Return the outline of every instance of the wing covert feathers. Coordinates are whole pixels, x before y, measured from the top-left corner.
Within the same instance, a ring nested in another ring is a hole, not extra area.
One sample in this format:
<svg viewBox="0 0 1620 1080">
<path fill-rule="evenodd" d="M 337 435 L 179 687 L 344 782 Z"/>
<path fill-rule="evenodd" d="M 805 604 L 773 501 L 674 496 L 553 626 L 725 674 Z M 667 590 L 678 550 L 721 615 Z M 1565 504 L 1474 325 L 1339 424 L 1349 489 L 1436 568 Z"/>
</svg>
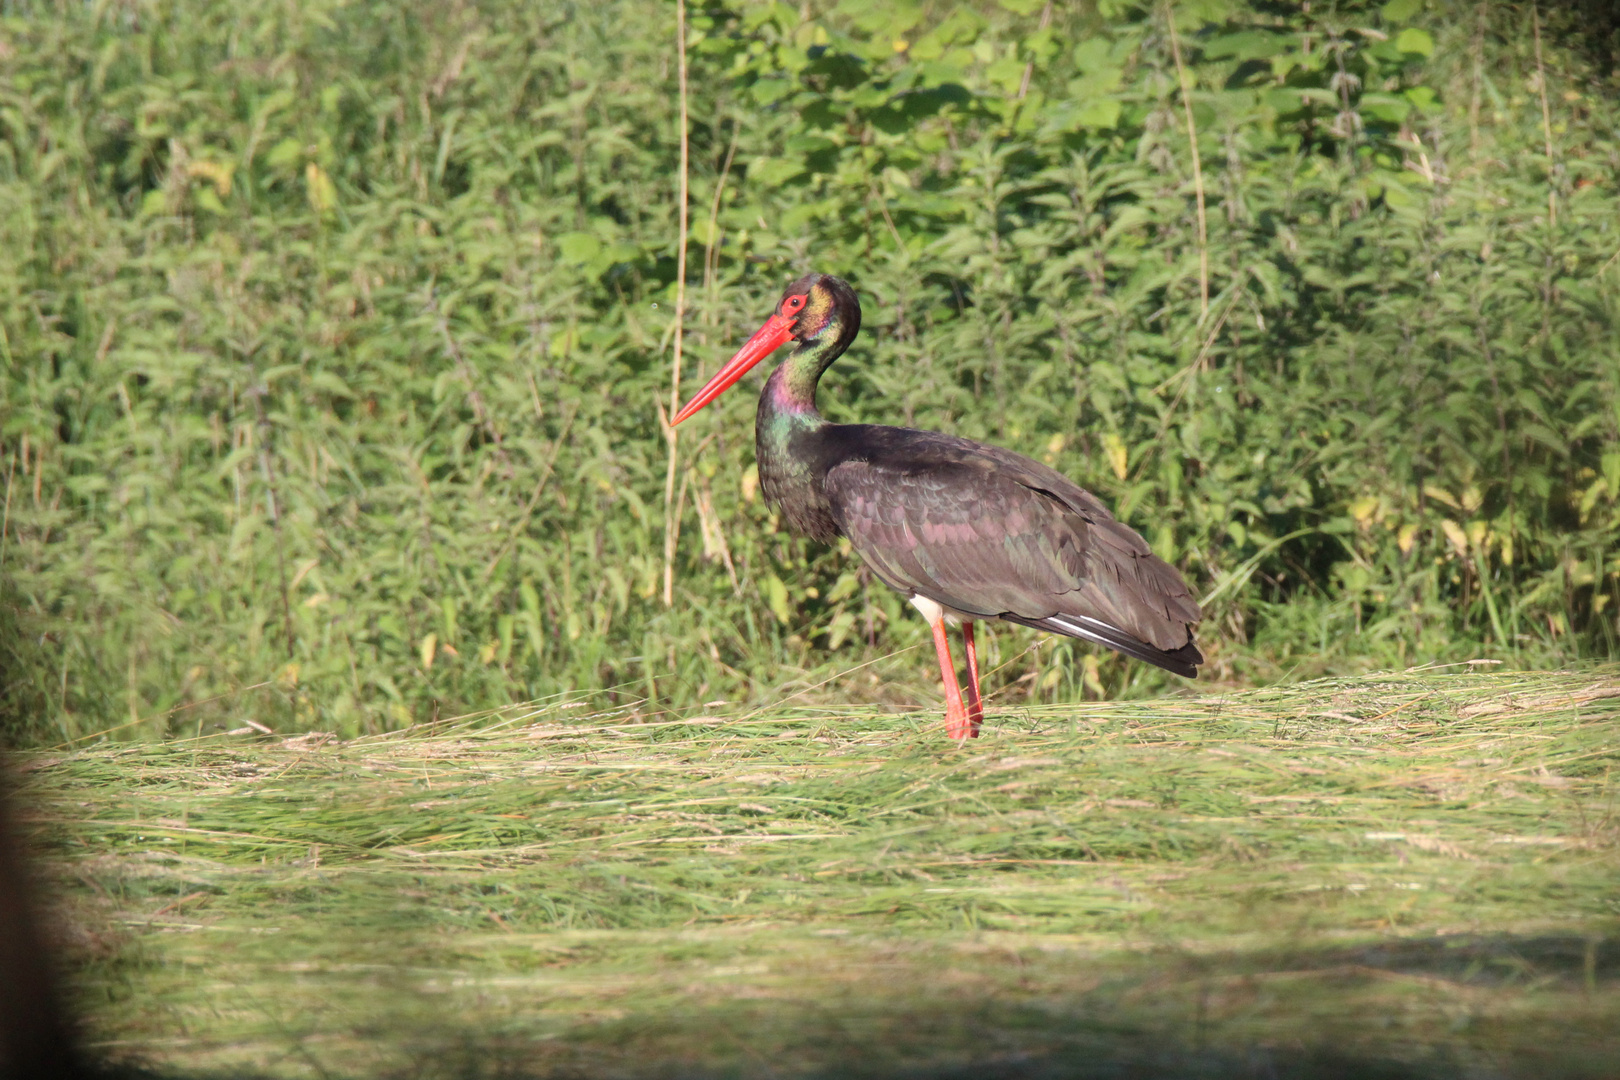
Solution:
<svg viewBox="0 0 1620 1080">
<path fill-rule="evenodd" d="M 1140 535 L 1115 519 L 1097 498 L 1054 470 L 1012 452 L 937 433 L 860 425 L 829 426 L 828 435 L 849 443 L 824 472 L 824 493 L 840 529 L 879 578 L 906 595 L 920 594 L 964 615 L 996 618 L 1089 640 L 1191 678 L 1203 661 L 1191 634 L 1202 613 L 1178 571 L 1153 554 Z"/>
</svg>

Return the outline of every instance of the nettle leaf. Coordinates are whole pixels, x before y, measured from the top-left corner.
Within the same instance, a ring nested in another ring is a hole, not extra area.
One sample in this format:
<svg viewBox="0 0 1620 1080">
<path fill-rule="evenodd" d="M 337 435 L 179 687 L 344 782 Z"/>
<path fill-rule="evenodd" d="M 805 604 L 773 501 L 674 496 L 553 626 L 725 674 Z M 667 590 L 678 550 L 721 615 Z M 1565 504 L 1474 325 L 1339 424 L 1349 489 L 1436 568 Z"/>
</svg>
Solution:
<svg viewBox="0 0 1620 1080">
<path fill-rule="evenodd" d="M 1440 108 L 1441 104 L 1434 90 L 1427 86 L 1418 86 L 1407 89 L 1404 93 L 1405 98 L 1415 107 L 1422 111 L 1434 111 Z"/>
<path fill-rule="evenodd" d="M 1403 30 L 1395 39 L 1395 45 L 1403 53 L 1427 57 L 1432 56 L 1435 50 L 1434 38 L 1425 30 L 1413 26 Z"/>
<path fill-rule="evenodd" d="M 1385 22 L 1398 23 L 1406 21 L 1423 9 L 1423 0 L 1390 0 L 1380 8 L 1380 13 Z"/>
<path fill-rule="evenodd" d="M 763 78 L 756 81 L 749 90 L 750 94 L 756 102 L 762 105 L 770 105 L 794 93 L 798 88 L 798 81 L 782 78 Z"/>
<path fill-rule="evenodd" d="M 909 55 L 921 60 L 932 60 L 942 58 L 948 47 L 963 42 L 976 42 L 987 25 L 985 19 L 968 8 L 956 8 L 952 13 L 910 47 Z"/>
<path fill-rule="evenodd" d="M 1122 69 L 1105 67 L 1090 71 L 1078 78 L 1070 81 L 1068 87 L 1069 96 L 1073 99 L 1084 101 L 1111 94 L 1121 87 L 1124 73 Z"/>
<path fill-rule="evenodd" d="M 1206 25 L 1215 24 L 1224 24 L 1233 18 L 1236 8 L 1230 0 L 1182 0 L 1176 5 L 1177 23 L 1183 32 L 1193 32 Z"/>
<path fill-rule="evenodd" d="M 1123 110 L 1120 102 L 1111 98 L 1098 98 L 1083 105 L 1074 115 L 1073 122 L 1076 126 L 1097 129 L 1112 129 L 1118 125 Z"/>
<path fill-rule="evenodd" d="M 849 18 L 855 27 L 871 36 L 874 40 L 885 42 L 902 37 L 922 20 L 924 12 L 919 4 L 899 0 L 891 3 L 875 4 L 865 0 L 842 0 L 834 10 L 840 15 Z"/>
<path fill-rule="evenodd" d="M 1280 34 L 1256 31 L 1247 31 L 1214 38 L 1206 42 L 1201 46 L 1204 57 L 1208 59 L 1233 59 L 1241 61 L 1271 57 L 1289 48 L 1292 43 Z"/>
<path fill-rule="evenodd" d="M 1074 62 L 1077 69 L 1082 72 L 1093 72 L 1112 67 L 1112 44 L 1107 38 L 1093 37 L 1077 44 L 1073 51 Z"/>
<path fill-rule="evenodd" d="M 602 247 L 601 241 L 593 233 L 576 231 L 563 234 L 556 238 L 556 244 L 564 262 L 579 265 L 589 262 L 600 254 Z"/>
<path fill-rule="evenodd" d="M 1413 108 L 1412 103 L 1405 98 L 1382 92 L 1367 92 L 1359 98 L 1358 107 L 1362 112 L 1391 123 L 1398 123 L 1404 120 Z"/>
</svg>

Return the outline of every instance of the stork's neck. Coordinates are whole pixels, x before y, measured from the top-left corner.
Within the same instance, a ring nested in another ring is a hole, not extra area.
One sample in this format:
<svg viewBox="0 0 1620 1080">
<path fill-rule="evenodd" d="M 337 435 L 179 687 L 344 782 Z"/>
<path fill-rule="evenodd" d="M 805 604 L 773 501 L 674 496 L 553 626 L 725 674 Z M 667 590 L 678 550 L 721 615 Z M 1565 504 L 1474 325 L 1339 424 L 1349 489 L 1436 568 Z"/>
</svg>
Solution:
<svg viewBox="0 0 1620 1080">
<path fill-rule="evenodd" d="M 828 334 L 828 339 L 807 341 L 801 344 L 772 373 L 768 379 L 760 402 L 760 417 L 765 417 L 767 413 L 782 417 L 786 423 L 797 426 L 807 423 L 813 426 L 824 422 L 816 407 L 816 392 L 821 375 L 842 350 L 837 339 Z"/>
<path fill-rule="evenodd" d="M 780 508 L 793 531 L 828 540 L 837 534 L 822 489 L 822 476 L 817 473 L 812 442 L 828 425 L 815 406 L 816 387 L 822 373 L 843 348 L 841 343 L 811 341 L 805 342 L 771 373 L 761 396 L 756 422 L 756 452 L 761 488 L 768 502 Z"/>
</svg>

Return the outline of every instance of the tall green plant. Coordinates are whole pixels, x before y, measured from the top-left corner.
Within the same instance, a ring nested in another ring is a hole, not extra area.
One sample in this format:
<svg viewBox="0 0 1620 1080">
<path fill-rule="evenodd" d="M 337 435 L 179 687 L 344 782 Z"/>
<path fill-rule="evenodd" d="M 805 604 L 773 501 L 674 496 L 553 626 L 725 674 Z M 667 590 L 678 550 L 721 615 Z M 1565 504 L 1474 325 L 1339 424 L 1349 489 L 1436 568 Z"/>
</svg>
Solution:
<svg viewBox="0 0 1620 1080">
<path fill-rule="evenodd" d="M 118 9 L 22 10 L 5 21 L 0 86 L 0 305 L 6 517 L 7 723 L 12 737 L 62 741 L 106 729 L 136 736 L 238 721 L 370 731 L 520 697 L 600 689 L 660 703 L 805 692 L 928 701 L 919 627 L 847 557 L 779 534 L 754 484 L 747 394 L 718 405 L 682 449 L 676 605 L 661 604 L 663 446 L 654 405 L 666 367 L 677 264 L 671 13 L 657 5 L 476 5 L 409 15 L 379 2 L 254 11 L 203 0 Z M 1620 493 L 1617 111 L 1546 14 L 1480 3 L 1342 3 L 1283 10 L 1214 2 L 1069 8 L 1010 1 L 999 7 L 850 4 L 806 17 L 782 5 L 715 5 L 694 13 L 689 347 L 700 379 L 760 316 L 783 281 L 810 267 L 849 276 L 867 304 L 863 338 L 822 391 L 831 416 L 954 429 L 1048 459 L 1103 495 L 1212 594 L 1204 637 L 1218 678 L 1247 680 L 1479 654 L 1543 662 L 1613 651 Z M 990 642 L 1003 699 L 1160 687 L 1157 675 L 1009 633 Z"/>
</svg>

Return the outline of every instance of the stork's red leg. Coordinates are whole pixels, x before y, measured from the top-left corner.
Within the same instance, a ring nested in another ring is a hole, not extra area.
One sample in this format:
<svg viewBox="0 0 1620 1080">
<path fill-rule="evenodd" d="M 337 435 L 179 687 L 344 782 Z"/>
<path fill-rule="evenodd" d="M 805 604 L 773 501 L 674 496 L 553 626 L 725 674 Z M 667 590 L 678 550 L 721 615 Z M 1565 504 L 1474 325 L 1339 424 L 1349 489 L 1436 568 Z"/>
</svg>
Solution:
<svg viewBox="0 0 1620 1080">
<path fill-rule="evenodd" d="M 983 710 L 975 639 L 972 621 L 965 621 L 961 624 L 968 671 L 967 714 L 971 723 L 971 737 L 977 737 L 983 721 Z"/>
<path fill-rule="evenodd" d="M 950 654 L 943 616 L 939 616 L 931 625 L 946 698 L 946 724 L 948 736 L 956 740 L 964 740 L 974 733 L 965 711 L 955 668 Z"/>
</svg>

